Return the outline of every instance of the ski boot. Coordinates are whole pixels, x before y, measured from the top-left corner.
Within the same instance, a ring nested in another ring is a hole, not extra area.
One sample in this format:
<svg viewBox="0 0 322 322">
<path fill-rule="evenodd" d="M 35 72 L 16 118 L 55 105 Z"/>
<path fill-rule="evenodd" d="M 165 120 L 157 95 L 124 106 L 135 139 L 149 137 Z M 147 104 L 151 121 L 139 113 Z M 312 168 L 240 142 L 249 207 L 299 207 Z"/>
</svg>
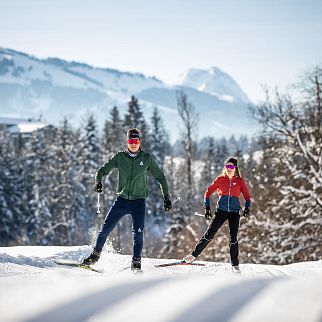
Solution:
<svg viewBox="0 0 322 322">
<path fill-rule="evenodd" d="M 193 262 L 196 258 L 196 257 L 192 255 L 189 255 L 185 256 L 182 260 L 182 261 L 187 263 L 189 264 Z"/>
<path fill-rule="evenodd" d="M 99 259 L 100 257 L 101 251 L 96 250 L 94 249 L 90 255 L 88 256 L 90 257 L 85 258 L 82 263 L 82 264 L 87 266 L 95 264 Z"/>
<path fill-rule="evenodd" d="M 134 257 L 132 258 L 131 269 L 133 273 L 142 273 L 143 271 L 141 269 L 141 257 Z"/>
<path fill-rule="evenodd" d="M 241 272 L 238 265 L 236 266 L 232 266 L 232 270 L 234 274 L 241 274 Z"/>
</svg>

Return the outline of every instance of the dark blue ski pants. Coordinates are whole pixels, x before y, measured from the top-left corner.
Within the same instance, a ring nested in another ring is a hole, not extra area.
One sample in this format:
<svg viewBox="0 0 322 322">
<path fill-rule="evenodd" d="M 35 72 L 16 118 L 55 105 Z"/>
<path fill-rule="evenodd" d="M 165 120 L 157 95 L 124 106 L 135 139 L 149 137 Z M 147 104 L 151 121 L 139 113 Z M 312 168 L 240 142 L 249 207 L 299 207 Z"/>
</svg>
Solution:
<svg viewBox="0 0 322 322">
<path fill-rule="evenodd" d="M 104 222 L 98 236 L 95 247 L 96 250 L 101 251 L 103 247 L 108 236 L 122 217 L 128 214 L 132 215 L 132 224 L 133 246 L 133 257 L 141 257 L 143 246 L 143 233 L 145 218 L 145 211 L 146 203 L 144 199 L 129 200 L 118 196 L 107 214 Z"/>
<path fill-rule="evenodd" d="M 196 246 L 192 254 L 193 256 L 198 257 L 201 253 L 206 247 L 213 238 L 219 229 L 224 223 L 227 219 L 229 224 L 230 244 L 230 249 L 231 265 L 235 266 L 239 265 L 239 261 L 238 254 L 239 254 L 238 241 L 237 237 L 239 228 L 240 217 L 239 212 L 228 212 L 218 209 L 215 214 L 215 215 L 212 219 L 208 228 L 205 233 L 199 241 Z"/>
</svg>

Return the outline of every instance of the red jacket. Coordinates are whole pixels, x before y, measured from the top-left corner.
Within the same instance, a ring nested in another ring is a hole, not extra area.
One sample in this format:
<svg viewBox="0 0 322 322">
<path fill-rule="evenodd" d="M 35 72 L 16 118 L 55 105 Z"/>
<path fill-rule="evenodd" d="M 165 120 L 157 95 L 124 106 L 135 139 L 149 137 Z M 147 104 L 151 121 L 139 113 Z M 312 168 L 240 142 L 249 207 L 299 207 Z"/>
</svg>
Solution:
<svg viewBox="0 0 322 322">
<path fill-rule="evenodd" d="M 213 184 L 208 187 L 204 195 L 204 201 L 206 206 L 210 206 L 210 197 L 216 189 L 219 197 L 216 208 L 220 209 L 224 211 L 233 212 L 241 210 L 240 209 L 239 195 L 242 193 L 246 202 L 245 204 L 245 208 L 250 208 L 251 201 L 251 197 L 248 189 L 244 179 L 240 177 L 234 176 L 230 180 L 227 175 L 222 175 L 224 176 L 219 176 L 214 180 Z"/>
</svg>

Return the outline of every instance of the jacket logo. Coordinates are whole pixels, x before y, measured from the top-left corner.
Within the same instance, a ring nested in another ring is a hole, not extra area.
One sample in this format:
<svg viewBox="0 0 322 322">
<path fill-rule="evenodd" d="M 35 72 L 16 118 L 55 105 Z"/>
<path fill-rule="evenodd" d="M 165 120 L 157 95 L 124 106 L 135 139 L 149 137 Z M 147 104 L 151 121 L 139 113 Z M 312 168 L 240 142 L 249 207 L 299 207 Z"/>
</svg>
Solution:
<svg viewBox="0 0 322 322">
<path fill-rule="evenodd" d="M 142 160 L 140 163 L 141 167 L 143 164 Z"/>
<path fill-rule="evenodd" d="M 233 185 L 236 185 L 236 182 L 234 182 Z"/>
</svg>

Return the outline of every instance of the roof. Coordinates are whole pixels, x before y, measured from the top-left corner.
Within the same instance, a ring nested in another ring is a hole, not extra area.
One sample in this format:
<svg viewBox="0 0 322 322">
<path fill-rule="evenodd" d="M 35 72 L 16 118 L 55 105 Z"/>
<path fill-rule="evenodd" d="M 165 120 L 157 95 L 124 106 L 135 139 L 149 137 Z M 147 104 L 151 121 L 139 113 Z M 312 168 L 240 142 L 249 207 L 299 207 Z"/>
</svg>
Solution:
<svg viewBox="0 0 322 322">
<path fill-rule="evenodd" d="M 9 133 L 15 134 L 17 133 L 26 134 L 31 133 L 35 131 L 44 127 L 48 126 L 48 123 L 43 122 L 39 121 L 32 121 L 25 119 L 18 118 L 4 117 L 0 117 L 0 125 L 6 125 L 7 129 L 8 129 Z"/>
</svg>

